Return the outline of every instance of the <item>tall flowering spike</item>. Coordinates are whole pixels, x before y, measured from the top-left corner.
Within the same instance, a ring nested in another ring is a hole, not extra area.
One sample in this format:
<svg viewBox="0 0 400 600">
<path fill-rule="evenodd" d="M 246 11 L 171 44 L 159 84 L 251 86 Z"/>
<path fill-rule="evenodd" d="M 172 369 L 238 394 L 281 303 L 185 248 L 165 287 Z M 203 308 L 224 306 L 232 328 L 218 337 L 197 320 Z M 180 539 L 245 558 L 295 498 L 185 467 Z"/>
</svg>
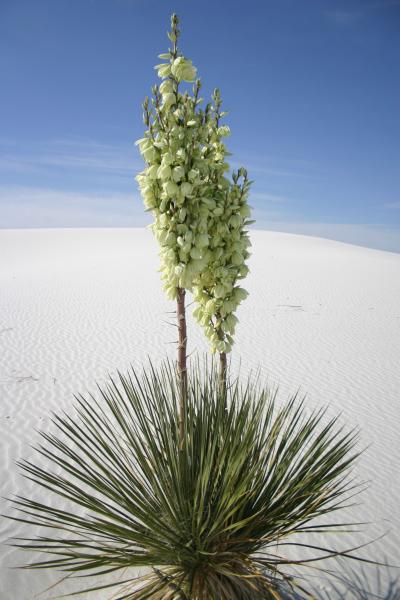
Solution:
<svg viewBox="0 0 400 600">
<path fill-rule="evenodd" d="M 196 166 L 203 162 L 202 149 L 205 134 L 204 113 L 198 108 L 202 100 L 198 98 L 201 86 L 200 80 L 195 80 L 196 70 L 191 61 L 179 52 L 177 45 L 179 35 L 178 18 L 173 14 L 171 31 L 168 35 L 173 47 L 159 57 L 164 61 L 155 67 L 161 81 L 160 85 L 153 87 L 151 103 L 146 99 L 143 105 L 144 122 L 147 127 L 143 138 L 136 142 L 147 165 L 137 178 L 146 209 L 152 212 L 154 219 L 152 230 L 160 246 L 161 269 L 164 288 L 169 298 L 176 299 L 178 288 L 192 290 L 194 278 L 207 265 L 207 253 L 205 248 L 200 248 L 195 244 L 201 232 L 201 212 L 203 205 L 201 199 L 204 193 L 205 179 L 200 174 L 206 175 L 206 165 L 200 171 Z M 193 82 L 192 90 L 180 91 L 181 82 Z"/>
<path fill-rule="evenodd" d="M 239 169 L 237 173 L 233 173 L 233 183 L 220 181 L 216 186 L 215 200 L 217 217 L 212 219 L 209 224 L 210 248 L 210 259 L 206 269 L 197 277 L 194 293 L 197 304 L 194 315 L 198 322 L 203 326 L 206 335 L 210 341 L 212 351 L 222 354 L 230 352 L 233 344 L 236 325 L 238 321 L 235 312 L 241 301 L 247 297 L 247 292 L 239 284 L 240 280 L 244 278 L 248 272 L 246 261 L 249 257 L 250 240 L 246 228 L 249 223 L 250 208 L 247 202 L 250 185 L 245 169 Z"/>
<path fill-rule="evenodd" d="M 174 14 L 171 20 L 171 32 L 167 33 L 173 47 L 159 56 L 162 62 L 155 67 L 161 82 L 152 88 L 152 98 L 143 102 L 143 119 L 147 128 L 143 138 L 137 142 L 147 166 L 137 177 L 145 206 L 154 216 L 152 230 L 160 246 L 161 271 L 165 290 L 169 298 L 177 299 L 179 289 L 193 291 L 197 305 L 193 315 L 203 327 L 214 351 L 227 352 L 231 349 L 236 321 L 234 312 L 246 293 L 238 285 L 238 280 L 246 275 L 249 241 L 245 230 L 250 212 L 247 203 L 249 183 L 244 169 L 233 175 L 233 182 L 226 176 L 229 166 L 226 161 L 228 154 L 224 141 L 230 132 L 229 127 L 220 123 L 226 113 L 221 112 L 221 96 L 217 88 L 212 95 L 212 102 L 201 108 L 202 100 L 199 96 L 201 84 L 191 60 L 182 55 L 177 46 L 179 36 L 178 19 Z"/>
<path fill-rule="evenodd" d="M 250 222 L 250 208 L 247 202 L 251 183 L 248 179 L 247 172 L 243 167 L 232 174 L 232 181 L 228 180 L 225 174 L 229 167 L 224 158 L 229 155 L 222 139 L 230 134 L 229 126 L 220 124 L 221 118 L 227 114 L 221 111 L 222 102 L 220 92 L 217 88 L 212 95 L 213 104 L 209 106 L 209 135 L 203 151 L 210 163 L 211 201 L 211 213 L 207 225 L 209 240 L 209 260 L 207 266 L 197 277 L 194 288 L 194 294 L 197 306 L 194 312 L 195 319 L 203 326 L 206 335 L 210 342 L 212 351 L 224 355 L 231 351 L 234 339 L 235 328 L 238 321 L 234 313 L 241 301 L 247 297 L 247 292 L 239 286 L 239 281 L 247 275 L 248 269 L 246 262 L 250 255 L 249 250 L 250 242 L 246 228 Z"/>
</svg>

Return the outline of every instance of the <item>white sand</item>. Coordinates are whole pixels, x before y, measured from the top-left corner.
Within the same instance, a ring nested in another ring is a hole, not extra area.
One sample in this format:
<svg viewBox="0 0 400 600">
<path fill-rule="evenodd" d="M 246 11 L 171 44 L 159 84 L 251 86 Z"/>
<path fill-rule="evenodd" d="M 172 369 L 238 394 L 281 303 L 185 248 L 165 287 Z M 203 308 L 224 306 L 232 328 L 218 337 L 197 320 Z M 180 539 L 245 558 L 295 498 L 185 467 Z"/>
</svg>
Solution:
<svg viewBox="0 0 400 600">
<path fill-rule="evenodd" d="M 241 357 L 243 373 L 260 366 L 264 379 L 280 386 L 282 399 L 299 388 L 307 395 L 310 408 L 329 404 L 329 417 L 341 411 L 344 424 L 361 427 L 363 446 L 372 444 L 358 463 L 356 476 L 371 483 L 361 497 L 362 504 L 351 512 L 352 519 L 373 522 L 361 536 L 348 536 L 332 542 L 344 548 L 389 532 L 386 537 L 364 550 L 364 556 L 400 564 L 400 475 L 400 255 L 309 237 L 254 230 L 251 272 L 245 286 L 251 294 L 239 309 L 240 320 L 233 357 L 234 368 Z M 167 323 L 175 306 L 164 298 L 159 282 L 157 248 L 150 232 L 140 229 L 69 229 L 63 230 L 0 230 L 0 353 L 1 495 L 30 494 L 32 487 L 19 475 L 14 460 L 31 455 L 30 445 L 39 439 L 34 429 L 45 427 L 50 410 L 71 409 L 72 394 L 94 388 L 95 381 L 102 382 L 110 371 L 144 363 L 147 355 L 158 361 L 167 353 L 173 358 L 176 330 Z M 2 600 L 30 600 L 59 577 L 50 572 L 10 570 L 9 566 L 34 558 L 4 545 L 9 536 L 28 534 L 25 527 L 2 519 L 0 532 L 2 544 L 0 596 Z M 400 570 L 383 569 L 379 583 L 376 570 L 353 566 L 368 590 L 387 600 L 400 597 L 400 585 L 390 590 L 390 582 L 400 575 Z M 201 331 L 189 320 L 189 351 L 207 349 Z M 343 595 L 327 590 L 325 598 L 367 598 L 372 596 Z M 55 597 L 55 590 L 39 598 Z M 67 584 L 58 593 L 74 589 Z"/>
</svg>

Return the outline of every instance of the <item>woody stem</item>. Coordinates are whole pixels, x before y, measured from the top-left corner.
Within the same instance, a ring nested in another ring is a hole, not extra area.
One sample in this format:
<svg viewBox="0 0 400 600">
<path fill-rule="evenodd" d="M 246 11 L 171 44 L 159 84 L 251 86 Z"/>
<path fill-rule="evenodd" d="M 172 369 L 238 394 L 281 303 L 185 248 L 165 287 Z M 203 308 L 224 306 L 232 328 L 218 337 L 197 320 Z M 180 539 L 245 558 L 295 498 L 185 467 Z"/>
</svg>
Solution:
<svg viewBox="0 0 400 600">
<path fill-rule="evenodd" d="M 182 288 L 178 288 L 177 307 L 178 333 L 178 354 L 177 367 L 179 391 L 179 433 L 180 449 L 182 449 L 184 442 L 185 420 L 185 415 L 187 400 L 187 334 L 185 308 L 185 290 Z"/>
</svg>

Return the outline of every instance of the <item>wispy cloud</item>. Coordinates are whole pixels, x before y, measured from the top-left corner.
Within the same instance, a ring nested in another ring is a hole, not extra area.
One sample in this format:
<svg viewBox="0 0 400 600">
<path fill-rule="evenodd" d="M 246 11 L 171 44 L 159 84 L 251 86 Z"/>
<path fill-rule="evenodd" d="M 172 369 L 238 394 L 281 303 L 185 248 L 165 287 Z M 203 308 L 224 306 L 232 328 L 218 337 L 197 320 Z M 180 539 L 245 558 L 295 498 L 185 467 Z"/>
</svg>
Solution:
<svg viewBox="0 0 400 600">
<path fill-rule="evenodd" d="M 114 194 L 110 193 L 98 194 L 71 192 L 55 189 L 16 186 L 12 187 L 2 186 L 0 190 L 0 228 L 49 227 L 54 227 L 139 226 L 148 224 L 150 220 L 149 216 L 143 210 L 141 199 L 137 194 Z"/>
<path fill-rule="evenodd" d="M 397 201 L 393 202 L 386 203 L 382 206 L 385 208 L 396 208 L 394 209 L 400 208 L 400 201 Z"/>
<path fill-rule="evenodd" d="M 10 187 L 2 186 L 0 190 L 0 228 L 73 227 L 132 227 L 145 226 L 151 222 L 151 217 L 143 209 L 140 197 L 135 194 L 94 194 L 71 192 L 48 188 Z M 286 221 L 280 211 L 266 207 L 254 209 L 256 228 L 321 237 L 368 247 L 396 252 L 400 252 L 400 228 L 377 225 L 362 224 L 294 222 Z"/>
<path fill-rule="evenodd" d="M 364 13 L 360 11 L 337 10 L 327 11 L 326 15 L 330 20 L 340 26 L 349 26 L 351 25 L 362 17 Z"/>
<path fill-rule="evenodd" d="M 313 160 L 298 157 L 263 155 L 246 154 L 241 157 L 241 163 L 237 160 L 229 161 L 234 169 L 245 166 L 249 174 L 250 178 L 263 176 L 280 178 L 284 177 L 313 179 L 320 175 L 321 166 Z"/>
<path fill-rule="evenodd" d="M 270 203 L 277 203 L 279 204 L 286 203 L 290 200 L 286 196 L 273 194 L 272 193 L 256 192 L 252 192 L 251 195 L 251 200 Z"/>
<path fill-rule="evenodd" d="M 326 11 L 325 16 L 331 21 L 339 26 L 347 27 L 352 25 L 363 18 L 374 12 L 397 7 L 400 7 L 400 0 L 382 0 L 377 2 L 365 2 L 356 9 L 337 9 Z"/>
<path fill-rule="evenodd" d="M 70 139 L 41 142 L 32 144 L 28 142 L 20 145 L 4 140 L 0 140 L 0 146 L 2 153 L 0 160 L 0 171 L 7 173 L 43 174 L 47 172 L 54 172 L 54 169 L 76 169 L 82 171 L 107 173 L 122 177 L 131 177 L 133 172 L 141 167 L 139 158 L 135 156 L 135 150 L 133 145 L 110 145 L 102 144 L 92 140 Z"/>
<path fill-rule="evenodd" d="M 369 4 L 369 6 L 373 9 L 378 9 L 394 7 L 399 6 L 400 8 L 400 0 L 381 0 L 378 2 L 374 2 Z"/>
<path fill-rule="evenodd" d="M 251 178 L 254 174 L 281 177 L 308 177 L 310 174 L 304 171 L 303 172 L 299 169 L 294 169 L 281 167 L 277 167 L 272 165 L 268 165 L 268 163 L 266 160 L 264 165 L 256 164 L 249 162 L 243 162 L 243 164 L 236 161 L 232 161 L 231 164 L 233 169 L 237 169 L 242 166 L 245 166 Z"/>
</svg>

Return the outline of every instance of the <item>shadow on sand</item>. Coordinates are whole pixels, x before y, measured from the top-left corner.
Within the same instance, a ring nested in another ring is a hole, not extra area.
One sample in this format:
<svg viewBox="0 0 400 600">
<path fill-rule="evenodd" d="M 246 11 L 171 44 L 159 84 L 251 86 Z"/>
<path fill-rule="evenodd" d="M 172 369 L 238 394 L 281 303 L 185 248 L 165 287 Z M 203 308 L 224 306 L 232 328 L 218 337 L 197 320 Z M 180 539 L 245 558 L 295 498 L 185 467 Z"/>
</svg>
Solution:
<svg viewBox="0 0 400 600">
<path fill-rule="evenodd" d="M 323 582 L 319 582 L 318 585 L 313 585 L 310 580 L 304 579 L 304 585 L 314 596 L 316 600 L 400 600 L 400 575 L 394 575 L 392 570 L 386 567 L 373 567 L 365 568 L 361 566 L 351 569 L 341 566 L 340 570 L 330 571 Z M 285 594 L 285 600 L 307 600 L 304 595 L 281 591 Z"/>
</svg>

